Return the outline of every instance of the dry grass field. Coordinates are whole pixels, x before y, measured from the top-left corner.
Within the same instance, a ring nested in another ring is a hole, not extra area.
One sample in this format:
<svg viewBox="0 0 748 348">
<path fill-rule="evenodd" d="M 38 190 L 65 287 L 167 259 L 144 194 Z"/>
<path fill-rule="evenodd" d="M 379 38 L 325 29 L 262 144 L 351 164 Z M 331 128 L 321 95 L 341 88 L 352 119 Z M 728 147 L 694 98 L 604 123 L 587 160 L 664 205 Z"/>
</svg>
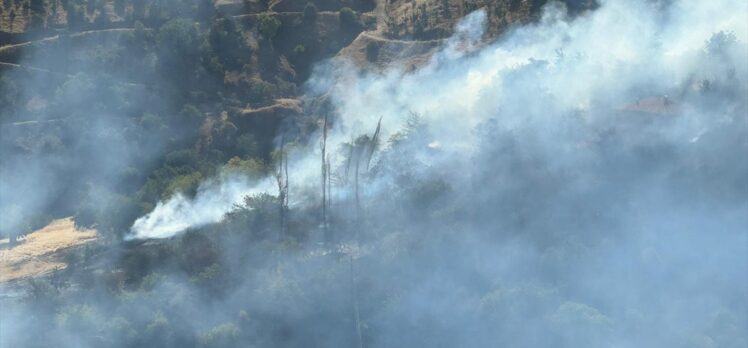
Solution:
<svg viewBox="0 0 748 348">
<path fill-rule="evenodd" d="M 45 275 L 55 271 L 63 269 L 67 266 L 62 259 L 64 251 L 76 247 L 92 242 L 97 239 L 97 232 L 91 229 L 81 230 L 75 227 L 72 218 L 53 220 L 50 224 L 41 229 L 31 233 L 20 239 L 17 245 L 10 247 L 8 239 L 0 240 L 0 283 Z"/>
</svg>

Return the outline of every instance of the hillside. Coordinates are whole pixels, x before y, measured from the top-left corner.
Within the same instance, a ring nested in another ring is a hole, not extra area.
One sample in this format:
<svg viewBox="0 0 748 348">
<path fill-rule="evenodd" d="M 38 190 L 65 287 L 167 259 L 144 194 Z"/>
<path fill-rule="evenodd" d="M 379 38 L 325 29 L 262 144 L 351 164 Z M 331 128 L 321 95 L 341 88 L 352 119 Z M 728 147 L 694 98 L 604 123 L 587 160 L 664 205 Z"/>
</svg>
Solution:
<svg viewBox="0 0 748 348">
<path fill-rule="evenodd" d="M 0 0 L 0 347 L 38 347 L 218 347 L 531 347 L 546 348 L 638 347 L 746 347 L 748 340 L 748 147 L 748 3 L 740 0 L 563 0 Z"/>
<path fill-rule="evenodd" d="M 487 2 L 437 1 L 316 1 L 172 2 L 168 7 L 158 2 L 138 1 L 61 2 L 8 0 L 0 4 L 4 20 L 0 22 L 0 90 L 5 101 L 0 105 L 3 149 L 12 149 L 5 162 L 23 161 L 26 156 L 70 155 L 72 165 L 83 149 L 99 156 L 92 146 L 105 129 L 95 130 L 84 140 L 69 136 L 96 118 L 108 120 L 98 124 L 118 135 L 99 140 L 114 147 L 142 146 L 136 159 L 122 161 L 115 187 L 90 185 L 101 180 L 94 172 L 82 174 L 54 193 L 79 201 L 93 189 L 117 196 L 127 213 L 121 224 L 152 207 L 158 199 L 180 190 L 194 192 L 199 179 L 211 176 L 217 166 L 235 157 L 267 163 L 271 160 L 275 134 L 280 126 L 298 128 L 298 140 L 312 130 L 324 101 L 306 101 L 293 108 L 273 107 L 303 96 L 302 87 L 317 62 L 336 56 L 362 67 L 381 68 L 398 65 L 411 69 L 422 64 L 442 43 L 458 19 L 474 8 L 484 8 L 489 15 L 487 40 L 514 24 L 531 21 L 539 10 L 539 4 L 527 1 Z M 93 223 L 98 213 L 45 199 L 40 217 L 18 215 L 20 219 L 39 221 L 74 214 L 87 224 Z M 59 164 L 44 175 L 59 178 L 76 169 Z M 14 204 L 4 209 L 24 209 Z M 157 144 L 159 151 L 146 150 Z"/>
</svg>

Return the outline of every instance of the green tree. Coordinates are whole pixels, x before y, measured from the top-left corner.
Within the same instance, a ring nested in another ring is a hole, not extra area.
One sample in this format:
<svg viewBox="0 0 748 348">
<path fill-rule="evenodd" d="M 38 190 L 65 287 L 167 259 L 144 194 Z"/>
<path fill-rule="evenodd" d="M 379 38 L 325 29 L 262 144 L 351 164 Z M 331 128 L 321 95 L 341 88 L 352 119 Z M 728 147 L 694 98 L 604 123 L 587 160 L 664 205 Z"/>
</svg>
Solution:
<svg viewBox="0 0 748 348">
<path fill-rule="evenodd" d="M 133 16 L 133 18 L 139 20 L 143 20 L 145 17 L 145 9 L 146 1 L 144 0 L 132 0 Z"/>
<path fill-rule="evenodd" d="M 86 18 L 84 14 L 84 8 L 75 6 L 73 5 L 68 12 L 68 24 L 71 29 L 80 29 L 86 22 Z"/>
<path fill-rule="evenodd" d="M 728 51 L 729 47 L 736 43 L 736 38 L 735 33 L 731 32 L 720 31 L 713 34 L 710 39 L 706 41 L 706 51 L 711 55 L 724 55 Z"/>
<path fill-rule="evenodd" d="M 207 19 L 211 18 L 216 15 L 216 9 L 214 5 L 212 0 L 198 0 L 198 4 L 196 5 L 197 9 L 197 14 L 198 18 Z"/>
<path fill-rule="evenodd" d="M 249 56 L 249 49 L 241 37 L 241 33 L 237 28 L 234 22 L 231 18 L 224 17 L 212 22 L 210 29 L 207 36 L 208 41 L 211 50 L 211 54 L 217 57 L 221 65 L 234 69 L 241 67 L 242 61 Z"/>
<path fill-rule="evenodd" d="M 120 16 L 124 16 L 125 14 L 125 0 L 115 0 L 114 3 L 114 10 L 116 14 Z"/>
<path fill-rule="evenodd" d="M 317 6 L 313 3 L 312 2 L 308 2 L 305 6 L 303 11 L 303 15 L 304 21 L 310 23 L 316 21 L 318 14 L 318 10 Z"/>
<path fill-rule="evenodd" d="M 294 54 L 297 55 L 302 55 L 304 54 L 306 49 L 305 48 L 302 44 L 300 44 L 296 46 L 295 47 L 293 50 Z"/>
<path fill-rule="evenodd" d="M 343 27 L 350 28 L 360 28 L 361 24 L 356 14 L 350 7 L 344 7 L 339 10 L 339 19 Z"/>
<path fill-rule="evenodd" d="M 0 116 L 4 116 L 7 115 L 3 112 L 12 111 L 19 103 L 19 99 L 21 95 L 20 90 L 17 85 L 15 81 L 10 78 L 6 76 L 0 76 Z"/>
<path fill-rule="evenodd" d="M 156 38 L 158 50 L 159 66 L 161 73 L 165 75 L 169 81 L 179 83 L 190 82 L 189 77 L 194 75 L 199 56 L 198 34 L 196 26 L 192 20 L 183 18 L 168 21 L 160 28 Z"/>
<path fill-rule="evenodd" d="M 44 19 L 47 15 L 47 11 L 44 0 L 32 0 L 28 2 L 30 11 L 28 21 L 29 19 L 28 27 L 32 30 L 39 29 L 44 27 Z"/>
<path fill-rule="evenodd" d="M 268 40 L 272 40 L 277 33 L 281 25 L 281 22 L 275 16 L 267 12 L 259 14 L 257 18 L 258 22 L 257 24 L 258 30 L 263 37 Z"/>
<path fill-rule="evenodd" d="M 42 15 L 46 15 L 45 0 L 30 0 L 30 8 L 34 13 Z"/>
</svg>

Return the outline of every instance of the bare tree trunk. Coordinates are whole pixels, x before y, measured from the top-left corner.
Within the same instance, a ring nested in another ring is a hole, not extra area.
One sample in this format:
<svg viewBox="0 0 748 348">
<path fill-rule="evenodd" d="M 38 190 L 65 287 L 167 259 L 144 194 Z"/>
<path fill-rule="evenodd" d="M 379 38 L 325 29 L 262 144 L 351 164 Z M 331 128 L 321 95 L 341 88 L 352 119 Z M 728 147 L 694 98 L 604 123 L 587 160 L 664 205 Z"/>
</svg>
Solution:
<svg viewBox="0 0 748 348">
<path fill-rule="evenodd" d="M 284 172 L 285 178 L 284 193 L 285 201 L 283 205 L 284 213 L 284 235 L 287 235 L 289 231 L 289 201 L 290 197 L 289 192 L 289 185 L 288 162 L 288 156 L 287 153 L 284 157 Z"/>
<path fill-rule="evenodd" d="M 354 188 L 356 216 L 355 237 L 355 244 L 357 248 L 360 241 L 360 231 L 364 226 L 362 219 L 362 210 L 359 186 L 361 164 L 362 158 L 365 162 L 365 169 L 368 173 L 369 166 L 373 153 L 376 149 L 381 127 L 381 116 L 376 129 L 371 138 L 363 137 L 358 139 L 363 141 L 355 141 L 352 146 L 351 154 L 348 159 L 349 163 L 346 169 L 346 174 L 351 160 L 355 161 L 354 178 Z M 355 330 L 358 348 L 363 348 L 363 342 L 360 318 L 360 314 L 355 281 L 355 274 L 353 253 L 349 256 L 350 266 L 350 276 Z"/>
<path fill-rule="evenodd" d="M 287 154 L 283 156 L 284 160 L 284 174 L 285 178 L 284 191 L 285 202 L 284 203 L 284 208 L 287 210 L 289 203 L 289 184 L 288 163 L 288 158 Z"/>
<path fill-rule="evenodd" d="M 359 173 L 360 163 L 357 159 L 355 165 L 355 170 L 354 174 L 355 176 L 354 180 L 354 184 L 356 211 L 356 220 L 360 225 L 361 213 L 361 209 L 359 191 Z M 356 230 L 357 239 L 358 241 L 358 227 Z"/>
<path fill-rule="evenodd" d="M 327 188 L 328 192 L 327 196 L 328 210 L 331 214 L 332 210 L 332 193 L 331 186 L 332 188 L 331 175 L 331 166 L 329 158 L 328 157 L 326 165 L 327 169 Z M 328 221 L 329 223 L 329 218 Z"/>
<path fill-rule="evenodd" d="M 368 173 L 369 168 L 370 164 L 373 154 L 376 149 L 378 145 L 379 140 L 378 140 L 380 132 L 381 126 L 382 117 L 380 117 L 375 131 L 371 138 L 367 147 L 366 172 Z"/>
<path fill-rule="evenodd" d="M 350 267 L 350 277 L 352 296 L 353 307 L 354 321 L 355 331 L 358 347 L 359 348 L 363 348 L 363 343 L 361 327 L 360 319 L 359 306 L 357 296 L 357 289 L 355 283 L 355 277 L 353 256 L 352 253 L 349 257 Z"/>
<path fill-rule="evenodd" d="M 279 203 L 279 240 L 285 236 L 285 215 L 287 196 L 287 190 L 288 186 L 287 179 L 287 165 L 285 168 L 285 172 L 284 174 L 285 146 L 284 138 L 282 135 L 279 156 L 278 172 L 276 174 L 276 178 L 279 194 L 278 193 Z"/>
<path fill-rule="evenodd" d="M 328 168 L 326 156 L 327 123 L 327 113 L 324 117 L 323 128 L 323 134 L 321 142 L 321 162 L 322 184 L 322 222 L 324 234 L 325 242 L 329 243 L 331 238 L 329 234 L 327 222 L 327 196 Z"/>
<path fill-rule="evenodd" d="M 346 162 L 346 166 L 344 180 L 347 186 L 350 170 L 351 164 L 354 159 L 354 157 L 356 146 L 355 141 L 352 141 L 351 144 Z"/>
</svg>

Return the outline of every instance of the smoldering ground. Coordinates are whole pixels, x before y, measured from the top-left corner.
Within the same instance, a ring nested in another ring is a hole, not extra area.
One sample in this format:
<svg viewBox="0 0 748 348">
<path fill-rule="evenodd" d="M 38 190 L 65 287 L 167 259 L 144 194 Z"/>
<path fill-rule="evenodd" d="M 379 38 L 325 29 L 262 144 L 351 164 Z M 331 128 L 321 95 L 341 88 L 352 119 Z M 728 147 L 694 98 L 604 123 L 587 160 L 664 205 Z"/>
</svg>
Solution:
<svg viewBox="0 0 748 348">
<path fill-rule="evenodd" d="M 747 314 L 748 210 L 747 28 L 745 4 L 728 0 L 711 2 L 604 2 L 595 11 L 570 20 L 559 5 L 548 5 L 540 22 L 516 29 L 492 43 L 479 42 L 482 12 L 473 13 L 455 36 L 475 40 L 470 44 L 447 45 L 427 66 L 413 72 L 360 73 L 342 61 L 323 65 L 308 83 L 309 96 L 328 92 L 333 112 L 327 145 L 331 163 L 328 225 L 335 242 L 319 245 L 313 236 L 320 233 L 320 156 L 317 136 L 295 149 L 289 164 L 289 205 L 285 225 L 279 225 L 278 199 L 273 191 L 248 197 L 219 223 L 185 231 L 163 244 L 147 242 L 139 246 L 151 272 L 138 286 L 112 295 L 103 282 L 93 281 L 90 290 L 65 289 L 52 298 L 59 303 L 21 302 L 9 307 L 2 344 L 32 346 L 53 342 L 75 346 L 123 345 L 192 346 L 499 346 L 743 347 L 748 343 Z M 382 118 L 379 144 L 369 169 L 351 173 L 351 147 L 369 141 Z"/>
</svg>

